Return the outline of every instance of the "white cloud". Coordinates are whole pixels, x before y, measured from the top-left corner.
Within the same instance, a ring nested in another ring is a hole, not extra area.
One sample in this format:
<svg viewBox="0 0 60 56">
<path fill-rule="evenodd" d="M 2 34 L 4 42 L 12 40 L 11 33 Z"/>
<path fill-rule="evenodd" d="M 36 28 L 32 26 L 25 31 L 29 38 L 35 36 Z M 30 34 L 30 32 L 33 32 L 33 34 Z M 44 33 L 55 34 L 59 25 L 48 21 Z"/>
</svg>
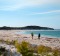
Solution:
<svg viewBox="0 0 60 56">
<path fill-rule="evenodd" d="M 60 4 L 60 0 L 0 0 L 0 10 L 16 10 L 17 9 L 26 7 L 31 6 L 39 6 L 37 5 L 41 6 L 47 4 Z"/>
<path fill-rule="evenodd" d="M 55 13 L 60 13 L 60 10 L 54 10 L 52 11 L 45 12 L 37 13 L 32 13 L 31 15 L 43 14 Z"/>
</svg>

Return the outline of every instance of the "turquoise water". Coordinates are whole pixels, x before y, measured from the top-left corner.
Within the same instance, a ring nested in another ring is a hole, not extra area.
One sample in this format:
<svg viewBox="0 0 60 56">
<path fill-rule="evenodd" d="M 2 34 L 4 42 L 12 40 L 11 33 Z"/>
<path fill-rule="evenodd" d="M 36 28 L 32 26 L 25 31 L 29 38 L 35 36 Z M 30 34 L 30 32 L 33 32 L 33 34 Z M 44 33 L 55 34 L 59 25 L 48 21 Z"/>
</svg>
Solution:
<svg viewBox="0 0 60 56">
<path fill-rule="evenodd" d="M 31 34 L 32 32 L 37 35 L 40 33 L 41 35 L 48 36 L 56 37 L 60 38 L 60 30 L 35 30 L 37 31 L 32 30 L 30 31 L 24 31 L 20 33 L 25 34 Z"/>
</svg>

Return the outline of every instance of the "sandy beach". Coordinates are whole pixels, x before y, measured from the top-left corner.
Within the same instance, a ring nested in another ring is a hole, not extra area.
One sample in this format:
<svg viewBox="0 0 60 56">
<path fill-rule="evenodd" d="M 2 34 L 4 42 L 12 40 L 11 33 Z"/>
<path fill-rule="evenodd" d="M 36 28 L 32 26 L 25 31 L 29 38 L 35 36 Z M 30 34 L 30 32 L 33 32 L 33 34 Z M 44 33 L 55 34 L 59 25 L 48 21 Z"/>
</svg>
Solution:
<svg viewBox="0 0 60 56">
<path fill-rule="evenodd" d="M 26 41 L 30 43 L 31 44 L 38 45 L 42 45 L 50 47 L 53 49 L 56 49 L 54 48 L 59 49 L 60 49 L 60 38 L 52 38 L 54 37 L 49 38 L 51 37 L 41 36 L 40 41 L 36 35 L 34 35 L 33 40 L 30 34 L 16 34 L 16 32 L 20 32 L 22 30 L 0 30 L 0 40 L 7 40 L 11 41 L 14 40 L 18 40 L 19 43 L 23 41 Z"/>
</svg>

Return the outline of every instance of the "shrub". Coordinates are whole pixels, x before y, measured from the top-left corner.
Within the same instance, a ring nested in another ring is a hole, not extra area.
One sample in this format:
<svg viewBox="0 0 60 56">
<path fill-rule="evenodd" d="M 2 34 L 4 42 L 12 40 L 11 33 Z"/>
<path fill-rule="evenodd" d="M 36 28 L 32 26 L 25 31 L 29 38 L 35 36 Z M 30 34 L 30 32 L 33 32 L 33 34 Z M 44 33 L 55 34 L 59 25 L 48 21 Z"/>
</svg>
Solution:
<svg viewBox="0 0 60 56">
<path fill-rule="evenodd" d="M 5 52 L 5 48 L 1 47 L 0 48 L 0 55 L 1 55 Z"/>
<path fill-rule="evenodd" d="M 60 55 L 60 51 L 57 49 L 55 50 L 53 50 L 53 56 L 59 56 Z"/>
<path fill-rule="evenodd" d="M 16 45 L 17 51 L 21 53 L 22 55 L 23 56 L 33 56 L 33 50 L 29 47 L 29 43 L 24 41 L 23 40 L 21 44 L 20 44 L 16 42 Z"/>
<path fill-rule="evenodd" d="M 51 53 L 51 49 L 52 48 L 48 47 L 41 45 L 42 46 L 38 46 L 38 53 L 42 55 L 42 56 L 45 55 L 47 55 L 50 51 Z"/>
</svg>

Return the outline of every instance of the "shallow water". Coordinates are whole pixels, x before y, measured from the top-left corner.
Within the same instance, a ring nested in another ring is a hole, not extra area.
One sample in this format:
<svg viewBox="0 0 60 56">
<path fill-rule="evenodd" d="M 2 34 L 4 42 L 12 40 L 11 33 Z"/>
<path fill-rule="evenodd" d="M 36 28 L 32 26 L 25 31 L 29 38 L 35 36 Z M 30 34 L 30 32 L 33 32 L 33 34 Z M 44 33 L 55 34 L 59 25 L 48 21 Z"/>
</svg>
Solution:
<svg viewBox="0 0 60 56">
<path fill-rule="evenodd" d="M 55 37 L 60 38 L 60 30 L 30 30 L 32 31 L 29 30 L 27 31 L 17 32 L 20 34 L 29 34 L 33 33 L 37 35 L 40 33 L 42 35 Z"/>
</svg>

